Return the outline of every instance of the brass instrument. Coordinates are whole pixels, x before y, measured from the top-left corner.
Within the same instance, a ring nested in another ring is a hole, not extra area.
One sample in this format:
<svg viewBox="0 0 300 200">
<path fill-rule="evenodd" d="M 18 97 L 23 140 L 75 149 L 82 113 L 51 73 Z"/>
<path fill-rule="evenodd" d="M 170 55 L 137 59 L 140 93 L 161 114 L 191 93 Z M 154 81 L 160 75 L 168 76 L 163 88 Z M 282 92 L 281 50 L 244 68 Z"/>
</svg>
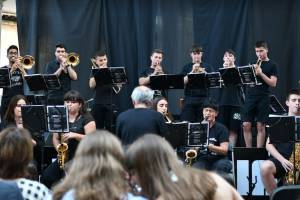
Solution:
<svg viewBox="0 0 300 200">
<path fill-rule="evenodd" d="M 286 173 L 285 180 L 286 184 L 291 185 L 297 184 L 299 180 L 300 164 L 300 143 L 296 143 L 295 145 L 295 149 L 289 159 L 289 163 L 290 162 L 294 164 L 294 169 Z M 294 159 L 295 157 L 295 161 Z"/>
<path fill-rule="evenodd" d="M 206 72 L 205 68 L 201 67 L 200 63 L 195 63 L 193 66 L 193 73 L 206 73 Z"/>
<path fill-rule="evenodd" d="M 92 63 L 92 69 L 97 69 L 98 67 L 96 63 L 96 60 L 94 58 L 90 58 L 90 60 Z"/>
<path fill-rule="evenodd" d="M 32 68 L 34 66 L 35 62 L 35 60 L 33 56 L 29 55 L 24 55 L 26 56 L 20 57 L 20 62 L 23 68 L 28 70 Z"/>
<path fill-rule="evenodd" d="M 79 55 L 79 54 L 72 52 L 73 53 L 69 53 L 67 54 L 67 58 L 66 62 L 68 66 L 69 65 L 73 67 L 77 66 L 80 62 Z"/>
<path fill-rule="evenodd" d="M 185 161 L 186 165 L 190 167 L 191 165 L 192 167 L 193 161 L 197 156 L 197 151 L 194 149 L 190 149 L 186 151 L 185 154 L 186 158 Z"/>
<path fill-rule="evenodd" d="M 58 155 L 57 154 L 58 163 L 61 169 L 64 169 L 66 161 L 67 161 L 68 157 L 68 144 L 66 142 L 62 142 L 58 145 L 57 149 Z M 61 134 L 60 137 L 61 139 Z"/>
</svg>

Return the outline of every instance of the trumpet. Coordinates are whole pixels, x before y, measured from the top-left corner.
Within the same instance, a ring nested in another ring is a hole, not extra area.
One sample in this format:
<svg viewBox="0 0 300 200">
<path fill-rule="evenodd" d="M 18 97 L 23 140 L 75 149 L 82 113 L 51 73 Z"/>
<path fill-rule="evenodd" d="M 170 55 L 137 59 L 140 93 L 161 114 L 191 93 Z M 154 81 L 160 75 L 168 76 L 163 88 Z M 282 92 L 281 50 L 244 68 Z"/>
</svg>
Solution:
<svg viewBox="0 0 300 200">
<path fill-rule="evenodd" d="M 97 69 L 98 67 L 96 63 L 96 60 L 94 58 L 90 58 L 90 60 L 92 63 L 92 69 Z"/>
<path fill-rule="evenodd" d="M 26 55 L 22 57 L 18 57 L 20 58 L 20 62 L 22 67 L 27 70 L 31 69 L 34 65 L 35 64 L 35 60 L 33 56 L 29 55 Z"/>
<path fill-rule="evenodd" d="M 69 65 L 73 67 L 77 66 L 80 62 L 79 54 L 72 52 L 73 53 L 68 53 L 66 58 L 67 58 L 66 62 L 68 66 Z"/>
<path fill-rule="evenodd" d="M 205 73 L 206 72 L 205 68 L 201 67 L 200 63 L 195 63 L 193 66 L 192 73 Z"/>
</svg>

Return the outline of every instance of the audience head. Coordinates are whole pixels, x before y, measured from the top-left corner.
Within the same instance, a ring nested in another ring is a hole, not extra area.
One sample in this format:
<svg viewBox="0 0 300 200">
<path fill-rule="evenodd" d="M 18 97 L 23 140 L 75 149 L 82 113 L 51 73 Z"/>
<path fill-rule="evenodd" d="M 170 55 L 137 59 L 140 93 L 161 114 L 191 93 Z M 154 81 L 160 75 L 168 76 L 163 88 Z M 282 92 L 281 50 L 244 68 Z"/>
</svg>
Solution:
<svg viewBox="0 0 300 200">
<path fill-rule="evenodd" d="M 291 89 L 288 93 L 286 100 L 286 104 L 288 107 L 289 111 L 289 115 L 300 115 L 300 90 L 298 89 Z"/>
<path fill-rule="evenodd" d="M 154 91 L 149 88 L 145 86 L 137 86 L 133 91 L 131 95 L 131 98 L 134 106 L 141 105 L 141 104 L 147 106 L 147 107 L 151 107 L 152 106 L 152 102 Z"/>
<path fill-rule="evenodd" d="M 10 101 L 4 117 L 7 122 L 15 122 L 15 117 L 21 117 L 21 107 L 22 105 L 26 105 L 29 103 L 24 95 L 15 95 Z"/>
<path fill-rule="evenodd" d="M 74 90 L 69 90 L 64 96 L 64 101 L 66 106 L 68 107 L 70 113 L 71 112 L 77 112 L 81 115 L 86 113 L 87 111 L 86 105 L 83 97 L 78 91 Z"/>
<path fill-rule="evenodd" d="M 11 127 L 3 130 L 0 134 L 0 178 L 5 179 L 15 179 L 20 178 L 26 176 L 27 172 L 27 167 L 29 163 L 33 157 L 33 145 L 30 134 L 26 129 L 22 129 Z"/>
<path fill-rule="evenodd" d="M 62 183 L 61 183 L 54 188 L 54 199 L 60 199 L 64 193 L 72 189 L 75 189 L 75 199 L 120 199 L 126 192 L 125 172 L 123 167 L 124 159 L 124 155 L 121 143 L 115 135 L 103 130 L 99 130 L 85 136 L 83 140 L 80 142 L 73 160 L 67 175 Z"/>
</svg>

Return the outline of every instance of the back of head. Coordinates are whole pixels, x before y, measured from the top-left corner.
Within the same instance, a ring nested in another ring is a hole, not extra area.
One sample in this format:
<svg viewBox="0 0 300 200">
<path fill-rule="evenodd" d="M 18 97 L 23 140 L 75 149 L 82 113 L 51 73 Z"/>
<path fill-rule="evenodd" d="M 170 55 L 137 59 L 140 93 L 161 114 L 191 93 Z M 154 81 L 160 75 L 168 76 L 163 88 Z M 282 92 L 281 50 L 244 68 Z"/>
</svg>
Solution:
<svg viewBox="0 0 300 200">
<path fill-rule="evenodd" d="M 115 136 L 108 132 L 103 130 L 98 130 L 98 131 L 88 134 L 80 143 L 76 151 L 76 153 L 71 165 L 69 172 L 63 182 L 54 188 L 54 199 L 60 199 L 64 193 L 71 189 L 75 189 L 75 193 L 76 199 L 118 199 L 126 192 L 126 185 L 124 179 L 124 169 L 123 165 L 124 159 L 124 153 L 120 141 Z"/>
<path fill-rule="evenodd" d="M 139 179 L 142 189 L 146 196 L 150 199 L 154 199 L 161 195 L 165 192 L 168 187 L 172 188 L 174 184 L 171 179 L 172 173 L 176 173 L 178 171 L 179 165 L 176 155 L 170 144 L 165 140 L 159 136 L 152 134 L 148 134 L 141 137 L 137 140 L 130 146 L 126 152 L 126 165 L 129 170 L 134 170 L 138 175 Z"/>
<path fill-rule="evenodd" d="M 153 91 L 149 88 L 145 86 L 137 86 L 133 91 L 131 95 L 132 100 L 134 103 L 135 104 L 145 104 L 145 105 L 150 107 L 152 104 L 153 95 Z"/>
<path fill-rule="evenodd" d="M 7 179 L 13 179 L 20 178 L 25 176 L 28 164 L 33 158 L 33 146 L 29 132 L 27 130 L 13 127 L 2 130 L 0 134 L 0 178 Z"/>
</svg>

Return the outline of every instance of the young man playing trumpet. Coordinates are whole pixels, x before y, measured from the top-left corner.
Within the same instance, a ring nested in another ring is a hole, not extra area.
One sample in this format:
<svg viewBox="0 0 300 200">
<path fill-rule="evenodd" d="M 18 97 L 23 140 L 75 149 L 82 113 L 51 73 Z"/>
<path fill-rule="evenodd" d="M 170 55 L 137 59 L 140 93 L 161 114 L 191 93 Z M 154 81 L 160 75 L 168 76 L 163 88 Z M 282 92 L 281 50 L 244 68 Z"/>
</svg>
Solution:
<svg viewBox="0 0 300 200">
<path fill-rule="evenodd" d="M 14 96 L 20 94 L 24 94 L 23 87 L 23 76 L 26 75 L 26 71 L 24 69 L 22 65 L 21 60 L 18 54 L 18 47 L 14 45 L 12 45 L 8 47 L 7 52 L 7 57 L 9 61 L 9 65 L 2 67 L 4 68 L 8 68 L 10 72 L 11 86 L 3 89 L 3 94 L 1 104 L 1 118 L 2 120 L 4 116 L 8 106 L 10 99 Z"/>
<path fill-rule="evenodd" d="M 184 96 L 185 94 L 183 109 L 181 115 L 181 120 L 185 121 L 194 122 L 199 122 L 203 119 L 201 114 L 202 110 L 202 105 L 205 100 L 208 96 L 208 89 L 193 89 L 189 88 L 188 76 L 186 76 L 190 73 L 202 73 L 209 72 L 211 71 L 209 65 L 206 63 L 202 62 L 203 50 L 203 48 L 199 46 L 195 45 L 191 48 L 190 53 L 190 55 L 192 59 L 192 62 L 187 64 L 183 67 L 182 74 L 184 74 L 185 75 L 184 80 L 185 85 Z"/>
<path fill-rule="evenodd" d="M 265 143 L 265 124 L 268 118 L 269 112 L 269 93 L 270 95 L 269 87 L 275 87 L 277 83 L 277 65 L 272 61 L 268 57 L 268 47 L 266 41 L 257 41 L 255 45 L 255 49 L 258 60 L 254 65 L 256 74 L 258 81 L 262 84 L 252 85 L 246 88 L 246 93 L 245 104 L 242 117 L 243 121 L 243 130 L 246 147 L 252 147 L 252 124 L 256 119 L 257 135 L 257 147 L 263 147 Z"/>
<path fill-rule="evenodd" d="M 77 80 L 77 74 L 75 70 L 71 66 L 67 64 L 67 58 L 66 47 L 62 44 L 57 44 L 56 47 L 55 51 L 55 55 L 56 59 L 48 63 L 46 67 L 46 73 L 49 74 L 53 74 L 57 75 L 61 85 L 60 89 L 53 90 L 49 90 L 48 93 L 48 98 L 47 103 L 50 105 L 63 105 L 63 99 L 64 95 L 67 91 L 71 90 L 71 80 Z"/>
<path fill-rule="evenodd" d="M 113 89 L 114 86 L 111 84 L 103 84 L 99 81 L 98 85 L 95 79 L 95 75 L 92 70 L 89 81 L 89 87 L 95 91 L 93 108 L 92 109 L 92 114 L 96 122 L 96 125 L 97 129 L 106 129 L 112 132 L 114 132 L 114 122 L 115 120 L 114 111 L 116 111 L 116 94 Z M 91 59 L 92 63 L 93 64 L 92 69 L 99 69 L 99 70 L 108 68 L 107 64 L 108 62 L 107 56 L 105 51 L 98 51 L 97 53 L 96 51 L 94 58 Z"/>
</svg>

